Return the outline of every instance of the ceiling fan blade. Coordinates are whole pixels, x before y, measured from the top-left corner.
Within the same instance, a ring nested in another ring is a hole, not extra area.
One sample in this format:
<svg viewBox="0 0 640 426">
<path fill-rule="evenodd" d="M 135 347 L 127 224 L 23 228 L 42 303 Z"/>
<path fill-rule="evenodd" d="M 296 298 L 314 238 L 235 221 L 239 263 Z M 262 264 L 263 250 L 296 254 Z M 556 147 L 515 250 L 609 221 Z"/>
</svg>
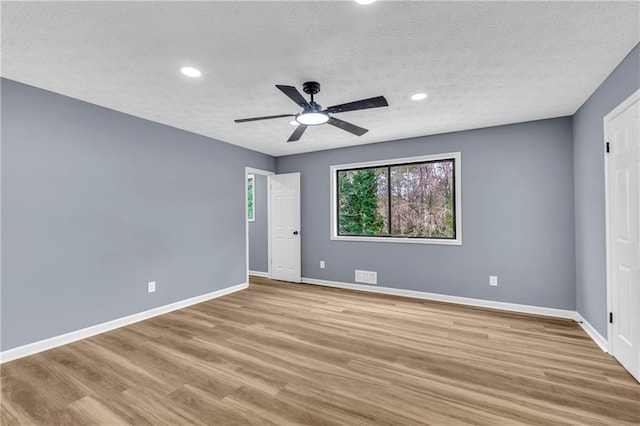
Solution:
<svg viewBox="0 0 640 426">
<path fill-rule="evenodd" d="M 367 132 L 368 132 L 368 129 L 365 129 L 345 121 L 334 118 L 335 117 L 330 117 L 327 123 L 341 129 L 349 132 L 358 136 L 361 136 Z"/>
<path fill-rule="evenodd" d="M 268 116 L 251 118 L 241 119 L 237 119 L 233 122 L 240 123 L 254 121 L 271 119 L 296 116 L 294 115 L 296 114 L 284 114 L 280 115 Z"/>
<path fill-rule="evenodd" d="M 310 104 L 304 98 L 300 93 L 294 86 L 276 85 L 276 87 L 280 90 L 297 104 L 301 107 L 306 110 L 311 108 Z"/>
<path fill-rule="evenodd" d="M 303 124 L 300 124 L 294 131 L 290 137 L 287 141 L 287 142 L 291 142 L 298 141 L 308 126 Z"/>
<path fill-rule="evenodd" d="M 388 106 L 388 103 L 384 96 L 380 96 L 372 98 L 346 103 L 332 106 L 327 108 L 326 111 L 332 113 L 337 113 L 357 110 L 373 108 L 382 107 Z"/>
</svg>

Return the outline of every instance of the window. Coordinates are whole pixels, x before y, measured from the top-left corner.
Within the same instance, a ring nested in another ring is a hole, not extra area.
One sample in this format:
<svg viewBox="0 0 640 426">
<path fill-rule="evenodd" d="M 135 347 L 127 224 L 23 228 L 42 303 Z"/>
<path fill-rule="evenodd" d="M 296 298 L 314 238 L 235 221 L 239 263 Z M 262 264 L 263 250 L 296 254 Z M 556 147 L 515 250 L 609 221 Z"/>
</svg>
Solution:
<svg viewBox="0 0 640 426">
<path fill-rule="evenodd" d="M 460 164 L 460 152 L 437 155 L 397 159 L 384 161 L 331 166 L 332 192 L 332 240 L 400 242 L 461 245 Z"/>
<path fill-rule="evenodd" d="M 247 177 L 247 220 L 251 222 L 255 221 L 255 174 L 248 174 Z"/>
</svg>

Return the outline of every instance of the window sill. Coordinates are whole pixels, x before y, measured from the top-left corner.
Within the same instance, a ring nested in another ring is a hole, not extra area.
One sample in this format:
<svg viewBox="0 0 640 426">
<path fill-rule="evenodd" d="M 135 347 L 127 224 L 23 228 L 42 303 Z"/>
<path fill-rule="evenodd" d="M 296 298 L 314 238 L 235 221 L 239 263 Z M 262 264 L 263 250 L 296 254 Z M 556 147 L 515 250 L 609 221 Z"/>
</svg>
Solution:
<svg viewBox="0 0 640 426">
<path fill-rule="evenodd" d="M 390 237 L 372 237 L 350 236 L 340 236 L 332 235 L 330 240 L 339 241 L 364 242 L 400 243 L 409 244 L 419 244 L 442 245 L 448 245 L 461 246 L 462 242 L 461 238 L 453 239 L 428 239 L 412 238 Z"/>
</svg>

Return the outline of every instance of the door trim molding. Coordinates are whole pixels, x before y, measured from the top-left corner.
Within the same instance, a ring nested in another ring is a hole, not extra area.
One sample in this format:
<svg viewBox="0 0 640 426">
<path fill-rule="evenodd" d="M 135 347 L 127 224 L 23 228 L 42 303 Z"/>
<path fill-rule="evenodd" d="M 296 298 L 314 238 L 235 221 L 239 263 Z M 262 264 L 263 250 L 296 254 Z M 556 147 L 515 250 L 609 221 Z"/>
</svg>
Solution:
<svg viewBox="0 0 640 426">
<path fill-rule="evenodd" d="M 270 197 L 270 182 L 268 177 L 275 174 L 275 172 L 249 167 L 245 167 L 244 180 L 244 208 L 245 230 L 245 252 L 246 274 L 246 282 L 249 283 L 249 277 L 250 273 L 249 264 L 249 220 L 247 219 L 248 213 L 247 199 L 246 195 L 248 192 L 248 177 L 250 174 L 267 176 L 267 217 L 268 237 L 267 246 L 268 244 L 268 260 L 266 278 L 270 278 L 271 270 L 271 246 L 270 223 L 271 218 Z"/>
<path fill-rule="evenodd" d="M 609 158 L 604 148 L 603 150 L 605 189 L 605 215 L 606 261 L 605 265 L 606 275 L 606 285 L 607 311 L 605 315 L 612 311 L 612 293 L 611 262 L 611 233 L 610 229 L 611 225 L 610 213 Z M 609 123 L 627 109 L 640 100 L 640 89 L 633 93 L 603 117 L 603 149 L 608 141 Z M 607 321 L 607 352 L 613 355 L 613 341 L 612 337 L 613 331 L 613 325 Z"/>
</svg>

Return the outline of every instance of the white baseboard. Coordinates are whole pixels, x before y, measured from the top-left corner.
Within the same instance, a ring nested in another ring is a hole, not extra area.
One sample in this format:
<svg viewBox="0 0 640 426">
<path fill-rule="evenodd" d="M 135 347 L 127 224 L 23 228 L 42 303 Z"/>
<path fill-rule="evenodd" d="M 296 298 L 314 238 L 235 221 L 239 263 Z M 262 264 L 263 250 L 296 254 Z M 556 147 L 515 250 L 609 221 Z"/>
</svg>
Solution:
<svg viewBox="0 0 640 426">
<path fill-rule="evenodd" d="M 577 320 L 577 313 L 574 311 L 528 305 L 519 304 L 455 296 L 401 289 L 368 285 L 356 284 L 323 280 L 303 277 L 302 282 L 304 283 L 355 290 L 400 296 L 466 305 L 471 306 L 489 308 L 513 312 L 533 314 L 544 316 L 570 319 Z"/>
<path fill-rule="evenodd" d="M 607 353 L 607 340 L 594 329 L 581 315 L 574 311 L 478 299 L 401 289 L 331 281 L 302 277 L 302 283 L 400 296 L 458 304 L 553 317 L 572 319 L 578 322 L 585 331 L 603 351 Z M 247 282 L 237 285 L 163 306 L 68 333 L 0 352 L 0 364 L 70 343 L 160 315 L 248 288 Z M 250 275 L 268 277 L 268 273 L 253 271 L 249 271 Z"/>
<path fill-rule="evenodd" d="M 606 353 L 608 352 L 608 343 L 606 339 L 587 321 L 578 313 L 576 312 L 577 317 L 576 321 L 578 322 L 581 327 L 594 342 Z"/>
<path fill-rule="evenodd" d="M 269 274 L 268 272 L 256 271 L 251 271 L 250 269 L 249 274 L 249 275 L 258 277 L 269 278 Z"/>
<path fill-rule="evenodd" d="M 576 311 L 511 303 L 470 298 L 417 291 L 375 286 L 331 281 L 302 277 L 303 283 L 361 291 L 430 300 L 471 306 L 489 308 L 514 312 L 533 314 L 544 316 L 562 318 L 576 320 L 587 334 L 604 352 L 607 352 L 608 345 L 606 339 L 587 321 Z"/>
<path fill-rule="evenodd" d="M 243 283 L 226 288 L 166 305 L 142 312 L 85 328 L 36 342 L 14 348 L 0 352 L 0 364 L 70 343 L 99 334 L 134 323 L 141 321 L 196 304 L 200 303 L 248 288 L 248 283 Z"/>
</svg>

